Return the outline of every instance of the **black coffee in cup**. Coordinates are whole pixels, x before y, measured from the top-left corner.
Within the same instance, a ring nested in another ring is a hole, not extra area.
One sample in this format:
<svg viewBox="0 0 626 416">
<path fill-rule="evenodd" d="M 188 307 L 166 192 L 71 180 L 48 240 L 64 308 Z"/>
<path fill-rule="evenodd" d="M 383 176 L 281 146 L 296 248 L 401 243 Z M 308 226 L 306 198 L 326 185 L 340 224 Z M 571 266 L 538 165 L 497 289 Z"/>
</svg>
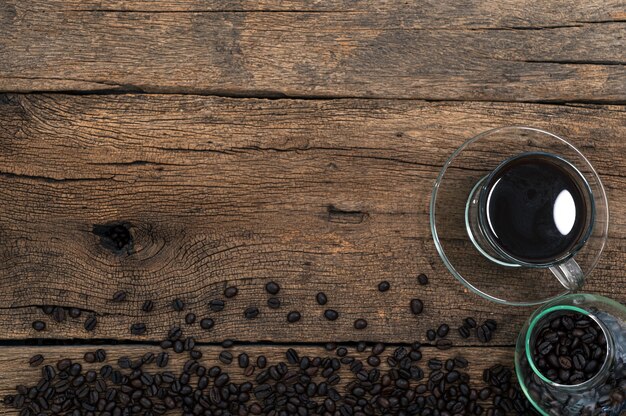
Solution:
<svg viewBox="0 0 626 416">
<path fill-rule="evenodd" d="M 506 161 L 491 174 L 482 192 L 483 226 L 493 244 L 509 256 L 523 262 L 534 264 L 544 264 L 563 259 L 579 248 L 587 237 L 591 227 L 593 213 L 591 193 L 585 180 L 577 169 L 564 160 L 556 156 L 544 153 L 525 153 Z"/>
</svg>

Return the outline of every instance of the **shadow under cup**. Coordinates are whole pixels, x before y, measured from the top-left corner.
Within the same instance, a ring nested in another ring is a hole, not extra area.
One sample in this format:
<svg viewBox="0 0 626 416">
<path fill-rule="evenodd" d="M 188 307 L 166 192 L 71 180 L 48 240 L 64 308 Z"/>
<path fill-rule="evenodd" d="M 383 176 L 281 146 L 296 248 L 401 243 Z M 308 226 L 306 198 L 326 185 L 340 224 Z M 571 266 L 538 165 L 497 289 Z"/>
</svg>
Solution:
<svg viewBox="0 0 626 416">
<path fill-rule="evenodd" d="M 608 229 L 608 206 L 603 185 L 589 161 L 573 146 L 558 136 L 538 129 L 520 126 L 500 128 L 484 132 L 461 145 L 444 164 L 435 184 L 431 201 L 430 217 L 431 229 L 436 248 L 448 270 L 470 290 L 492 301 L 513 305 L 534 305 L 546 302 L 575 290 L 596 265 L 605 246 Z M 530 261 L 515 255 L 513 251 L 503 249 L 493 237 L 484 231 L 489 229 L 485 212 L 480 225 L 479 201 L 481 192 L 501 167 L 515 158 L 528 153 L 555 155 L 573 167 L 582 180 L 575 179 L 582 187 L 581 195 L 589 195 L 585 203 L 585 231 L 573 239 L 574 243 L 553 258 Z M 562 274 L 561 279 L 555 277 L 554 271 Z M 572 275 L 577 277 L 570 281 L 565 278 Z M 568 259 L 575 259 L 574 267 L 569 267 L 573 264 Z M 584 193 L 584 182 L 589 187 Z"/>
<path fill-rule="evenodd" d="M 475 185 L 467 201 L 465 218 L 468 235 L 480 253 L 494 263 L 508 267 L 548 268 L 567 290 L 576 290 L 584 283 L 584 274 L 573 257 L 585 244 L 592 232 L 595 216 L 595 205 L 592 191 L 586 179 L 570 162 L 559 156 L 543 152 L 527 152 L 508 158 Z"/>
</svg>

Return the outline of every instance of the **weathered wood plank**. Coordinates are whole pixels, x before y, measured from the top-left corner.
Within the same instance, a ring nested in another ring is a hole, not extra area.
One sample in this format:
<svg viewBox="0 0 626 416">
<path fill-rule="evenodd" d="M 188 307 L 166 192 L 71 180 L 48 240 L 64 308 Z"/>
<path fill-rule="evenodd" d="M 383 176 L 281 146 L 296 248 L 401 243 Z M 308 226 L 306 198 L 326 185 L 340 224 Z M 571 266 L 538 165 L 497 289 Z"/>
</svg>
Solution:
<svg viewBox="0 0 626 416">
<path fill-rule="evenodd" d="M 0 360 L 3 370 L 0 374 L 0 399 L 8 394 L 15 394 L 16 385 L 36 385 L 41 375 L 41 367 L 30 368 L 28 361 L 34 354 L 41 354 L 46 358 L 42 365 L 48 364 L 55 365 L 59 359 L 68 358 L 81 363 L 85 370 L 98 369 L 107 363 L 117 368 L 117 361 L 120 357 L 139 358 L 146 352 L 150 351 L 156 354 L 162 351 L 159 347 L 128 345 L 104 345 L 102 346 L 63 346 L 17 347 L 0 347 Z M 423 359 L 418 363 L 428 375 L 427 360 L 434 358 L 445 360 L 459 356 L 467 359 L 470 363 L 464 371 L 470 375 L 470 387 L 475 388 L 482 388 L 485 384 L 482 379 L 482 370 L 498 364 L 513 368 L 513 347 L 475 348 L 454 348 L 443 352 L 431 347 L 422 347 Z M 247 381 L 254 382 L 254 377 L 262 370 L 257 369 L 252 377 L 245 376 L 242 369 L 238 367 L 236 357 L 242 352 L 247 353 L 254 364 L 258 355 L 267 356 L 268 366 L 287 361 L 284 354 L 289 346 L 268 346 L 246 345 L 236 346 L 228 350 L 236 359 L 228 366 L 219 361 L 218 356 L 223 349 L 216 346 L 203 346 L 196 348 L 204 354 L 199 362 L 207 368 L 218 365 L 228 372 L 232 381 L 238 383 Z M 167 368 L 160 369 L 154 365 L 145 367 L 150 371 L 171 371 L 179 374 L 189 354 L 171 354 Z M 335 353 L 326 351 L 323 347 L 294 346 L 300 356 L 319 357 L 336 357 Z M 89 364 L 83 361 L 84 352 L 93 351 L 97 348 L 104 348 L 107 352 L 106 362 Z M 339 373 L 344 380 L 336 386 L 342 395 L 345 390 L 345 384 L 354 377 L 344 364 Z M 349 347 L 349 356 L 366 361 L 371 345 L 365 353 L 358 353 L 354 347 Z M 394 347 L 388 346 L 379 368 L 382 372 L 389 368 L 386 361 L 387 354 L 392 354 Z M 0 414 L 14 414 L 15 412 L 0 405 Z"/>
<path fill-rule="evenodd" d="M 252 100 L 166 95 L 76 96 L 54 95 L 9 95 L 0 99 L 0 285 L 0 327 L 3 338 L 48 337 L 128 338 L 130 323 L 145 322 L 149 328 L 143 339 L 160 340 L 173 322 L 181 322 L 185 313 L 175 313 L 168 303 L 180 296 L 199 317 L 210 316 L 217 322 L 213 331 L 202 331 L 197 324 L 187 330 L 205 342 L 225 339 L 286 341 L 365 340 L 405 341 L 423 339 L 426 330 L 444 321 L 456 328 L 465 316 L 495 317 L 502 324 L 493 343 L 511 345 L 530 309 L 497 306 L 468 293 L 445 269 L 434 250 L 428 223 L 428 207 L 433 180 L 449 154 L 463 141 L 486 129 L 509 124 L 530 124 L 562 134 L 581 148 L 599 171 L 607 188 L 612 212 L 609 246 L 585 288 L 626 302 L 626 282 L 623 271 L 626 249 L 626 178 L 624 108 L 616 106 L 567 106 L 479 103 L 435 103 L 377 100 Z M 35 334 L 30 323 L 44 315 L 34 306 L 47 304 L 73 306 L 98 313 L 100 323 L 93 334 L 85 331 L 80 320 L 57 324 L 44 317 L 52 330 Z M 118 253 L 94 232 L 94 226 L 118 222 L 129 224 L 133 243 Z M 220 296 L 228 284 L 236 284 L 241 291 L 221 313 L 208 312 L 207 301 Z M 264 284 L 271 279 L 281 283 L 282 309 L 267 309 Z M 325 321 L 314 297 L 320 289 L 329 295 L 328 307 L 341 312 L 336 322 Z M 408 310 L 413 296 L 423 299 L 426 311 L 417 319 Z M 254 322 L 242 318 L 245 307 L 261 306 L 261 315 Z M 299 323 L 286 325 L 286 313 L 299 309 L 304 316 Z M 139 309 L 146 298 L 156 301 L 157 309 L 147 316 Z M 128 290 L 128 300 L 121 304 L 109 301 L 117 289 Z M 431 285 L 419 287 L 414 276 L 423 271 L 431 277 Z M 356 318 L 369 320 L 367 331 L 356 331 L 352 325 Z M 383 294 L 375 288 L 382 279 L 390 281 L 393 289 Z M 475 345 L 476 339 L 462 341 L 455 330 L 452 338 L 457 345 Z"/>
<path fill-rule="evenodd" d="M 623 2 L 553 2 L 546 8 L 528 1 L 510 1 L 496 7 L 489 1 L 448 2 L 360 4 L 351 2 L 326 5 L 291 2 L 266 2 L 256 6 L 248 2 L 217 3 L 172 1 L 163 3 L 139 1 L 118 3 L 63 1 L 50 2 L 6 0 L 0 8 L 0 91 L 129 90 L 258 96 L 364 97 L 514 101 L 587 101 L 624 102 L 626 98 L 626 23 Z M 236 12 L 250 8 L 254 10 L 287 10 L 283 12 Z"/>
</svg>

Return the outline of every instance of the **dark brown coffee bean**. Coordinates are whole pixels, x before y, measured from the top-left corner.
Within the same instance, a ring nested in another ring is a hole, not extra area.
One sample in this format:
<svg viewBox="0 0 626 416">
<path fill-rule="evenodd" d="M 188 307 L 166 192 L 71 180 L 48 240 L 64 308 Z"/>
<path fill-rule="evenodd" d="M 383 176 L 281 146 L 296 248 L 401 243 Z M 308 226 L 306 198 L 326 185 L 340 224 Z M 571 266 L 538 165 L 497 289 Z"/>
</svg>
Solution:
<svg viewBox="0 0 626 416">
<path fill-rule="evenodd" d="M 256 307 L 248 307 L 244 312 L 244 317 L 247 319 L 252 319 L 256 318 L 259 314 L 260 312 L 258 308 Z"/>
<path fill-rule="evenodd" d="M 131 334 L 134 335 L 143 335 L 146 331 L 146 325 L 143 323 L 135 323 L 131 325 L 130 330 Z"/>
<path fill-rule="evenodd" d="M 438 336 L 443 338 L 444 337 L 448 334 L 449 330 L 449 326 L 446 324 L 441 324 L 436 331 Z"/>
<path fill-rule="evenodd" d="M 223 310 L 225 306 L 225 305 L 224 301 L 217 299 L 215 299 L 210 301 L 209 306 L 210 309 L 215 312 L 219 312 Z"/>
<path fill-rule="evenodd" d="M 44 360 L 44 359 L 43 355 L 39 354 L 36 354 L 29 359 L 29 365 L 32 367 L 36 367 L 42 364 Z"/>
<path fill-rule="evenodd" d="M 157 366 L 162 368 L 163 367 L 167 366 L 169 359 L 169 354 L 165 352 L 162 352 L 158 354 L 155 360 Z"/>
<path fill-rule="evenodd" d="M 200 327 L 205 330 L 209 330 L 213 328 L 214 324 L 214 320 L 210 318 L 203 318 L 200 322 Z"/>
<path fill-rule="evenodd" d="M 116 292 L 115 292 L 112 298 L 112 301 L 115 302 L 123 302 L 125 299 L 126 301 L 127 294 L 125 291 L 121 290 Z"/>
<path fill-rule="evenodd" d="M 380 364 L 380 360 L 377 356 L 373 355 L 372 355 L 368 357 L 367 361 L 370 366 L 374 367 L 378 367 Z"/>
<path fill-rule="evenodd" d="M 265 368 L 267 364 L 267 360 L 265 356 L 261 355 L 257 357 L 257 362 L 256 360 L 257 366 L 258 368 L 263 369 Z"/>
<path fill-rule="evenodd" d="M 430 341 L 434 341 L 436 338 L 436 332 L 434 330 L 430 329 L 426 332 L 427 339 Z"/>
<path fill-rule="evenodd" d="M 354 328 L 358 330 L 362 330 L 366 328 L 368 324 L 366 320 L 364 319 L 356 319 L 354 322 Z"/>
<path fill-rule="evenodd" d="M 417 278 L 420 285 L 427 285 L 429 281 L 427 276 L 426 275 L 422 273 L 423 274 L 419 274 Z"/>
<path fill-rule="evenodd" d="M 96 357 L 95 353 L 91 352 L 86 352 L 83 357 L 84 361 L 88 363 L 92 363 L 96 362 Z"/>
<path fill-rule="evenodd" d="M 417 299 L 412 299 L 410 302 L 410 308 L 412 313 L 416 315 L 422 313 L 423 309 L 423 302 L 419 299 L 415 298 Z"/>
<path fill-rule="evenodd" d="M 241 353 L 238 357 L 238 364 L 240 368 L 247 368 L 249 365 L 249 358 L 247 354 L 245 353 Z"/>
<path fill-rule="evenodd" d="M 267 301 L 267 305 L 272 309 L 276 309 L 280 308 L 280 305 L 281 303 L 279 299 L 275 297 L 270 297 Z"/>
<path fill-rule="evenodd" d="M 437 340 L 435 345 L 436 347 L 437 348 L 441 350 L 446 350 L 452 347 L 452 343 L 450 340 L 446 339 L 440 339 L 438 340 Z"/>
<path fill-rule="evenodd" d="M 81 310 L 78 308 L 74 308 L 74 307 L 69 309 L 68 313 L 71 318 L 79 318 L 81 314 Z"/>
<path fill-rule="evenodd" d="M 467 326 L 463 325 L 459 327 L 458 330 L 460 336 L 465 339 L 469 338 L 470 334 L 469 328 Z"/>
<path fill-rule="evenodd" d="M 381 292 L 385 292 L 389 290 L 390 288 L 390 283 L 387 281 L 381 281 L 378 285 L 378 290 Z"/>
<path fill-rule="evenodd" d="M 324 305 L 327 303 L 327 298 L 326 294 L 322 292 L 318 292 L 316 296 L 316 300 L 318 304 L 323 306 Z"/>
<path fill-rule="evenodd" d="M 96 328 L 97 324 L 97 319 L 95 316 L 91 316 L 87 318 L 84 324 L 84 328 L 85 330 L 90 332 L 94 330 Z"/>
<path fill-rule="evenodd" d="M 329 320 L 332 321 L 336 320 L 339 316 L 338 312 L 332 309 L 326 309 L 324 313 L 324 317 Z"/>
<path fill-rule="evenodd" d="M 221 362 L 228 365 L 232 363 L 233 357 L 232 353 L 231 353 L 227 351 L 222 351 L 219 355 L 219 357 L 218 357 Z"/>
<path fill-rule="evenodd" d="M 106 359 L 106 351 L 103 349 L 97 349 L 95 353 L 97 362 L 104 362 Z"/>
<path fill-rule="evenodd" d="M 301 318 L 301 314 L 297 311 L 292 311 L 288 313 L 287 317 L 287 321 L 290 323 L 294 323 L 300 320 Z"/>
<path fill-rule="evenodd" d="M 227 287 L 224 291 L 224 296 L 227 298 L 231 298 L 235 297 L 238 293 L 238 288 L 234 286 L 229 286 L 231 287 Z"/>
<path fill-rule="evenodd" d="M 42 331 L 46 329 L 46 325 L 45 322 L 37 320 L 32 323 L 32 328 L 36 331 Z"/>
<path fill-rule="evenodd" d="M 147 313 L 151 312 L 154 308 L 154 302 L 151 300 L 147 300 L 143 303 L 142 308 L 142 310 Z"/>
<path fill-rule="evenodd" d="M 492 336 L 490 330 L 486 325 L 482 325 L 476 329 L 476 334 L 479 341 L 485 343 L 490 341 Z"/>
<path fill-rule="evenodd" d="M 185 323 L 189 325 L 190 325 L 194 324 L 196 320 L 196 316 L 194 313 L 190 312 L 186 314 L 185 319 Z"/>
<path fill-rule="evenodd" d="M 55 307 L 52 315 L 54 320 L 59 323 L 64 322 L 66 319 L 66 313 L 64 308 L 58 306 L 56 307 Z"/>
<path fill-rule="evenodd" d="M 272 281 L 270 281 L 265 285 L 265 289 L 269 294 L 274 295 L 278 294 L 280 290 L 280 286 L 276 283 Z"/>
<path fill-rule="evenodd" d="M 185 306 L 184 302 L 181 299 L 177 298 L 172 301 L 172 307 L 174 310 L 179 312 L 183 310 Z"/>
<path fill-rule="evenodd" d="M 468 317 L 464 319 L 464 321 L 465 325 L 470 328 L 476 328 L 477 324 L 474 318 L 470 317 Z"/>
<path fill-rule="evenodd" d="M 44 305 L 46 306 L 42 306 L 42 311 L 47 315 L 52 315 L 52 314 L 54 311 L 54 306 L 50 305 Z"/>
</svg>

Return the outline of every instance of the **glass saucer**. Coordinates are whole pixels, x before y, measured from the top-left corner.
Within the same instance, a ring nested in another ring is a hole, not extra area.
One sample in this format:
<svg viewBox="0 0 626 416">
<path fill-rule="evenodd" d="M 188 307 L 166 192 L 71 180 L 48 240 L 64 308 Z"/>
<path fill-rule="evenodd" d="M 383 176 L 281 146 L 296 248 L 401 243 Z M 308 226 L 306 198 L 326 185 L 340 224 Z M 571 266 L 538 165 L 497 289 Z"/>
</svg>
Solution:
<svg viewBox="0 0 626 416">
<path fill-rule="evenodd" d="M 480 134 L 466 142 L 454 152 L 444 165 L 434 186 L 430 207 L 430 220 L 431 230 L 437 250 L 449 271 L 470 290 L 488 299 L 499 303 L 515 305 L 534 305 L 546 302 L 569 292 L 547 268 L 507 267 L 489 260 L 481 254 L 471 240 L 467 231 L 465 218 L 468 196 L 477 183 L 505 160 L 517 154 L 528 152 L 545 152 L 560 156 L 576 167 L 586 179 L 592 191 L 596 210 L 595 222 L 590 236 L 583 248 L 574 257 L 586 278 L 597 264 L 607 239 L 609 215 L 605 191 L 598 175 L 587 159 L 573 146 L 565 140 L 553 134 L 531 127 L 514 126 L 494 129 Z"/>
</svg>

